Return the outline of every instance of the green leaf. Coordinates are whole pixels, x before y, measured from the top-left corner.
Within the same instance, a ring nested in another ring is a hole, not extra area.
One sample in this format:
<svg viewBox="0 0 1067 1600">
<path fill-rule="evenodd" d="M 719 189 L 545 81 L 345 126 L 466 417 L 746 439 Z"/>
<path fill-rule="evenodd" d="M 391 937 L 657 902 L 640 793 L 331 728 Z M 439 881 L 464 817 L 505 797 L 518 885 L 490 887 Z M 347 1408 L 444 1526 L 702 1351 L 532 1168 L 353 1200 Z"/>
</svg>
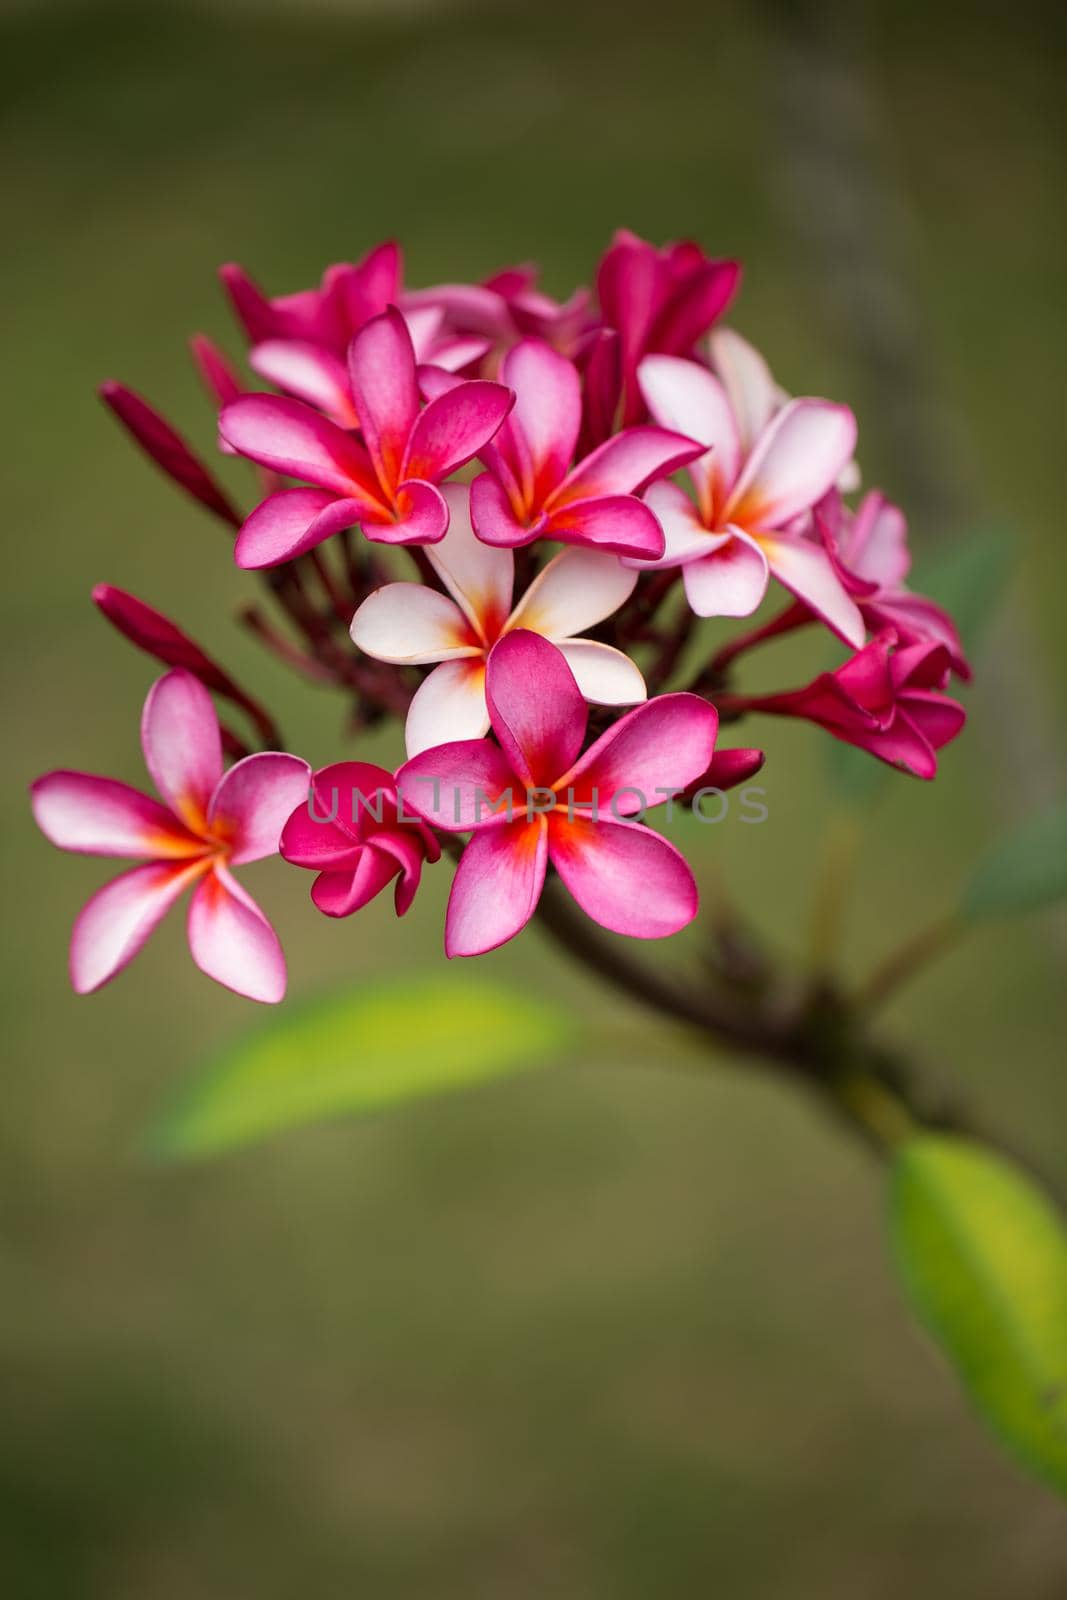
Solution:
<svg viewBox="0 0 1067 1600">
<path fill-rule="evenodd" d="M 1062 802 L 1050 810 L 1029 818 L 1015 830 L 998 842 L 980 862 L 962 896 L 961 909 L 964 915 L 974 919 L 1033 910 L 1067 896 L 1067 802 Z"/>
<path fill-rule="evenodd" d="M 391 1106 L 420 1097 L 477 1084 L 543 1063 L 564 1051 L 576 1035 L 574 1020 L 540 993 L 523 995 L 483 981 L 454 977 L 414 979 L 341 993 L 297 1006 L 230 1045 L 148 1137 L 149 1153 L 170 1159 L 205 1156 L 310 1122 Z"/>
<path fill-rule="evenodd" d="M 916 1313 L 954 1365 L 982 1413 L 999 1435 L 1041 1476 L 1067 1496 L 1067 1240 L 1059 1214 L 1031 1180 L 1005 1160 L 960 1137 L 923 1135 L 900 1146 L 894 1157 L 891 1197 L 891 1225 L 896 1255 Z"/>
</svg>

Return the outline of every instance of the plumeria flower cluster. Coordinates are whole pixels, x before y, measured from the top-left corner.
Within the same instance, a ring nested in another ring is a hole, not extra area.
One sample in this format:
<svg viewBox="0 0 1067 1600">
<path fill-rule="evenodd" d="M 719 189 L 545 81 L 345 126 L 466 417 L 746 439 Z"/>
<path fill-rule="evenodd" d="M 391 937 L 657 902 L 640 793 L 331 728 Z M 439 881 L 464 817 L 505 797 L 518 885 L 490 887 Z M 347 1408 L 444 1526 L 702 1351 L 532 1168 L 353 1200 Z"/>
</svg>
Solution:
<svg viewBox="0 0 1067 1600">
<path fill-rule="evenodd" d="M 549 876 L 599 926 L 634 939 L 663 939 L 698 915 L 698 887 L 684 855 L 645 819 L 654 808 L 748 780 L 763 763 L 761 750 L 717 747 L 719 726 L 756 712 L 803 719 L 901 769 L 928 779 L 965 716 L 946 686 L 970 673 L 951 617 L 905 585 L 909 562 L 904 515 L 877 491 L 849 504 L 859 482 L 856 420 L 846 405 L 783 391 L 761 355 L 724 320 L 739 287 L 740 267 L 687 241 L 662 248 L 620 231 L 586 287 L 557 302 L 524 265 L 479 282 L 408 288 L 399 247 L 387 242 L 295 294 L 269 296 L 237 265 L 220 273 L 245 343 L 241 362 L 200 334 L 190 350 L 216 413 L 214 443 L 221 456 L 249 464 L 251 495 L 246 506 L 149 402 L 120 383 L 105 383 L 101 396 L 157 467 L 230 530 L 236 566 L 260 574 L 267 603 L 248 603 L 240 616 L 264 646 L 302 675 L 346 695 L 354 737 L 393 718 L 406 748 L 390 769 L 354 755 L 313 773 L 284 743 L 269 712 L 175 622 L 145 601 L 107 584 L 93 592 L 99 610 L 124 636 L 167 668 L 146 701 L 141 741 L 158 800 L 107 777 L 56 770 L 33 785 L 34 817 L 59 848 L 138 862 L 95 895 L 75 922 L 70 975 L 79 993 L 99 988 L 129 963 L 168 908 L 189 890 L 189 949 L 201 970 L 243 996 L 277 1002 L 285 990 L 285 962 L 270 923 L 230 870 L 268 856 L 315 873 L 310 899 L 323 915 L 346 919 L 392 885 L 397 916 L 409 912 L 425 870 L 456 863 L 444 931 L 449 956 L 478 956 L 517 936 L 534 915 Z M 737 691 L 735 665 L 753 647 L 802 627 L 822 630 L 833 661 L 811 683 L 753 696 Z M 216 700 L 248 723 L 250 736 L 219 719 Z M 707 647 L 702 618 L 735 630 Z M 737 631 L 776 592 L 782 608 Z"/>
</svg>

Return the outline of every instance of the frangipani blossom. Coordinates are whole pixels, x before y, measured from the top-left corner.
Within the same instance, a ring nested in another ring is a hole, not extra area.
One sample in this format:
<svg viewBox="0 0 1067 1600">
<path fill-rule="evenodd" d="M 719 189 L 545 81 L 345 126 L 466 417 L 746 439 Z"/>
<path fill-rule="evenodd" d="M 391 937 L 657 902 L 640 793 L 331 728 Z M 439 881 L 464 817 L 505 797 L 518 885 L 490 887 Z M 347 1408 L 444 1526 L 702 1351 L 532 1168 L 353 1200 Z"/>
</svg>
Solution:
<svg viewBox="0 0 1067 1600">
<path fill-rule="evenodd" d="M 581 379 L 573 363 L 540 341 L 531 339 L 514 346 L 501 365 L 501 379 L 515 394 L 514 410 L 489 447 L 479 452 L 488 469 L 471 484 L 471 519 L 479 540 L 495 546 L 516 547 L 544 538 L 654 559 L 663 551 L 663 534 L 653 513 L 635 495 L 646 483 L 701 453 L 695 440 L 657 427 L 645 426 L 624 430 L 571 467 L 582 421 Z"/>
<path fill-rule="evenodd" d="M 682 790 L 710 766 L 718 721 L 715 709 L 694 694 L 666 694 L 627 713 L 581 755 L 588 720 L 585 703 L 566 659 L 547 639 L 523 629 L 507 634 L 495 647 L 488 662 L 486 690 L 492 729 L 497 740 L 465 740 L 429 749 L 406 763 L 397 774 L 397 789 L 406 807 L 443 831 L 472 832 L 453 881 L 446 922 L 445 946 L 448 956 L 481 954 L 519 934 L 537 908 L 549 861 L 581 908 L 603 927 L 638 938 L 659 938 L 678 931 L 692 920 L 698 908 L 697 889 L 686 861 L 671 844 L 630 817 Z"/>
<path fill-rule="evenodd" d="M 722 381 L 697 362 L 657 354 L 642 361 L 638 375 L 651 413 L 661 423 L 702 439 L 710 448 L 687 468 L 697 497 L 695 504 L 677 484 L 654 484 L 645 497 L 662 524 L 667 544 L 660 566 L 681 566 L 688 603 L 699 616 L 748 616 L 760 605 L 771 573 L 853 647 L 862 644 L 866 634 L 861 615 L 835 571 L 826 551 L 791 527 L 820 500 L 852 457 L 856 436 L 855 417 L 847 407 L 812 398 L 793 399 L 767 420 L 757 407 L 738 416 Z"/>
<path fill-rule="evenodd" d="M 639 362 L 649 352 L 686 356 L 729 305 L 740 279 L 740 264 L 733 260 L 710 260 L 696 243 L 685 241 L 659 249 L 626 229 L 618 230 L 597 271 L 597 289 L 603 322 L 618 333 L 622 426 L 632 424 L 644 415 L 644 401 L 637 380 Z"/>
<path fill-rule="evenodd" d="M 284 490 L 265 499 L 243 525 L 236 544 L 236 561 L 245 568 L 269 567 L 304 553 L 343 528 L 359 525 L 370 540 L 389 543 L 431 543 L 443 537 L 448 525 L 447 506 L 436 485 L 487 445 L 512 406 L 512 396 L 502 385 L 485 381 L 461 381 L 420 410 L 415 358 L 410 335 L 400 313 L 393 308 L 366 323 L 353 339 L 348 352 L 348 374 L 363 441 L 299 400 L 262 394 L 243 396 L 224 408 L 219 421 L 223 436 L 239 453 L 275 471 L 318 486 Z"/>
<path fill-rule="evenodd" d="M 905 517 L 899 509 L 876 491 L 867 494 L 854 514 L 850 512 L 836 492 L 831 492 L 816 509 L 816 525 L 837 571 L 873 634 L 892 627 L 901 644 L 941 644 L 947 650 L 954 672 L 966 682 L 972 676 L 957 629 L 949 614 L 933 601 L 908 589 L 904 582 L 911 565 Z"/>
<path fill-rule="evenodd" d="M 135 956 L 170 906 L 188 889 L 193 890 L 188 917 L 188 942 L 195 963 L 209 976 L 239 994 L 264 1002 L 280 1002 L 287 987 L 285 961 L 277 936 L 261 910 L 231 874 L 230 868 L 276 854 L 283 824 L 307 790 L 310 768 L 291 754 L 268 752 L 250 755 L 224 773 L 219 725 L 208 690 L 189 672 L 178 669 L 159 679 L 145 702 L 141 733 L 146 764 L 163 803 L 118 781 L 81 772 L 55 771 L 38 779 L 31 789 L 34 818 L 50 842 L 71 852 L 139 860 L 143 863 L 110 882 L 90 899 L 75 922 L 70 949 L 70 976 L 76 993 L 90 993 L 115 977 Z"/>
<path fill-rule="evenodd" d="M 744 709 L 808 719 L 840 739 L 922 779 L 933 779 L 937 770 L 937 751 L 957 736 L 965 724 L 965 708 L 942 692 L 950 672 L 950 656 L 943 645 L 927 643 L 899 646 L 896 633 L 888 628 L 833 672 L 823 672 L 805 687 L 790 692 L 744 698 Z"/>
<path fill-rule="evenodd" d="M 420 881 L 423 862 L 437 862 L 441 849 L 433 833 L 420 820 L 400 816 L 393 774 L 370 763 L 342 762 L 320 770 L 312 777 L 310 793 L 289 818 L 281 834 L 280 853 L 287 862 L 318 873 L 310 895 L 317 908 L 330 917 L 346 917 L 364 906 L 395 878 L 395 910 L 402 917 L 411 905 Z"/>
<path fill-rule="evenodd" d="M 563 652 L 585 699 L 604 705 L 634 704 L 647 696 L 642 674 L 628 656 L 607 644 L 573 637 L 614 613 L 630 596 L 638 578 L 613 556 L 579 548 L 565 549 L 544 567 L 517 605 L 513 605 L 514 558 L 510 550 L 491 548 L 476 537 L 470 523 L 467 488 L 454 484 L 443 489 L 450 511 L 449 531 L 442 541 L 427 549 L 427 555 L 449 595 L 417 583 L 393 583 L 374 592 L 357 611 L 351 627 L 353 641 L 369 656 L 397 664 L 438 664 L 415 693 L 406 720 L 406 747 L 409 758 L 434 745 L 485 735 L 490 725 L 485 692 L 486 660 L 498 640 L 517 628 L 547 636 Z"/>
<path fill-rule="evenodd" d="M 748 454 L 773 418 L 792 398 L 776 381 L 764 357 L 754 346 L 731 327 L 715 327 L 708 336 L 706 348 L 711 368 L 724 387 L 736 422 L 742 452 Z M 848 460 L 837 476 L 837 488 L 847 493 L 859 486 L 860 474 L 856 461 Z"/>
</svg>

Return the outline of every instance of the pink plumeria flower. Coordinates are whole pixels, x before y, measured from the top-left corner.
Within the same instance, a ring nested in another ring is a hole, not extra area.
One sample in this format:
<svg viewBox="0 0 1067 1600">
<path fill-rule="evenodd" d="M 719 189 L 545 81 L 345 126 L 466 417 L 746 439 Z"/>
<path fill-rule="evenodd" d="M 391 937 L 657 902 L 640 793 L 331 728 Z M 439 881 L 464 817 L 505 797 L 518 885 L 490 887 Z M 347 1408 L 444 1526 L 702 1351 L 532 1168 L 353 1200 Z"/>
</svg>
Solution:
<svg viewBox="0 0 1067 1600">
<path fill-rule="evenodd" d="M 242 526 L 235 549 L 237 563 L 244 568 L 267 568 L 300 555 L 342 529 L 358 524 L 369 539 L 389 543 L 431 543 L 443 537 L 448 525 L 448 507 L 436 485 L 485 446 L 510 410 L 513 396 L 502 385 L 481 380 L 460 382 L 420 410 L 414 351 L 409 333 L 400 313 L 392 309 L 366 323 L 351 341 L 348 356 L 349 379 L 364 442 L 301 401 L 280 396 L 248 395 L 224 407 L 219 423 L 226 440 L 241 454 L 273 470 L 318 486 L 281 491 L 265 499 Z"/>
<path fill-rule="evenodd" d="M 645 498 L 663 526 L 667 546 L 660 566 L 681 566 L 687 600 L 698 616 L 746 616 L 758 609 L 771 573 L 853 647 L 862 644 L 866 634 L 862 618 L 822 547 L 795 531 L 795 523 L 832 487 L 854 451 L 856 422 L 849 408 L 816 398 L 793 399 L 768 419 L 737 412 L 722 381 L 697 362 L 656 354 L 642 361 L 638 375 L 651 412 L 665 426 L 678 428 L 706 442 L 709 450 L 687 467 L 696 495 L 695 504 L 676 483 L 654 484 Z"/>
<path fill-rule="evenodd" d="M 706 344 L 708 359 L 712 369 L 724 387 L 735 419 L 742 452 L 747 455 L 775 416 L 793 398 L 777 383 L 763 355 L 732 327 L 717 327 L 709 334 Z M 836 481 L 840 492 L 849 492 L 860 485 L 859 468 L 853 459 L 842 468 Z"/>
<path fill-rule="evenodd" d="M 402 917 L 411 906 L 420 881 L 423 862 L 437 862 L 441 849 L 433 833 L 420 820 L 401 816 L 393 774 L 370 763 L 341 762 L 314 773 L 309 795 L 291 814 L 281 834 L 280 853 L 287 862 L 318 873 L 310 895 L 318 910 L 331 917 L 346 917 L 363 907 L 395 879 L 395 911 Z"/>
<path fill-rule="evenodd" d="M 691 694 L 662 695 L 626 714 L 581 755 L 588 720 L 585 703 L 567 661 L 556 647 L 539 635 L 521 629 L 505 636 L 494 648 L 487 667 L 487 698 L 495 744 L 489 739 L 459 741 L 425 751 L 405 764 L 397 774 L 397 788 L 405 806 L 442 830 L 472 833 L 455 875 L 446 918 L 445 949 L 449 956 L 481 954 L 507 942 L 524 928 L 539 902 L 549 861 L 581 908 L 603 927 L 638 938 L 663 938 L 687 926 L 698 910 L 697 890 L 689 866 L 674 846 L 630 817 L 682 790 L 710 765 L 718 718 L 710 704 Z"/>
<path fill-rule="evenodd" d="M 619 334 L 619 379 L 622 397 L 622 422 L 625 426 L 641 419 L 646 412 L 637 379 L 638 366 L 643 356 L 655 352 L 686 356 L 727 307 L 737 289 L 741 266 L 734 260 L 710 260 L 696 243 L 686 242 L 669 245 L 661 250 L 627 230 L 618 230 L 597 271 L 597 291 L 604 323 Z"/>
<path fill-rule="evenodd" d="M 220 278 L 252 346 L 269 340 L 296 341 L 332 351 L 343 358 L 353 333 L 399 300 L 402 271 L 401 251 L 395 242 L 388 241 L 372 249 L 358 264 L 342 263 L 327 267 L 319 287 L 269 299 L 239 265 L 229 263 L 220 269 Z"/>
<path fill-rule="evenodd" d="M 824 672 L 798 691 L 745 698 L 746 709 L 802 718 L 816 723 L 842 741 L 865 750 L 885 762 L 928 781 L 937 774 L 937 751 L 957 737 L 965 724 L 965 708 L 942 692 L 950 674 L 950 656 L 942 644 L 923 643 L 899 647 L 895 632 L 888 628 L 833 672 Z"/>
<path fill-rule="evenodd" d="M 507 353 L 501 367 L 501 378 L 515 394 L 514 411 L 481 457 L 489 469 L 471 485 L 471 518 L 478 537 L 489 545 L 517 547 L 542 537 L 655 560 L 664 551 L 663 533 L 652 511 L 634 496 L 651 480 L 693 458 L 700 451 L 695 439 L 657 427 L 636 427 L 617 434 L 572 467 L 582 419 L 581 379 L 573 363 L 540 340 L 524 340 Z"/>
<path fill-rule="evenodd" d="M 647 698 L 641 671 L 624 653 L 604 643 L 573 637 L 611 615 L 631 595 L 638 577 L 613 556 L 575 547 L 562 551 L 542 571 L 513 607 L 514 559 L 511 551 L 482 544 L 471 527 L 466 486 L 452 484 L 442 489 L 451 510 L 446 538 L 426 552 L 449 594 L 416 583 L 390 583 L 372 594 L 357 610 L 351 629 L 353 641 L 370 657 L 405 666 L 439 663 L 420 686 L 411 703 L 406 722 L 406 747 L 409 758 L 437 744 L 484 736 L 490 726 L 485 691 L 486 660 L 498 640 L 519 627 L 548 637 L 562 651 L 586 700 L 606 705 L 632 705 Z"/>
<path fill-rule="evenodd" d="M 816 509 L 815 523 L 842 582 L 857 603 L 866 624 L 873 634 L 892 627 L 901 644 L 941 644 L 947 650 L 954 672 L 966 682 L 972 676 L 956 626 L 947 612 L 933 601 L 908 589 L 904 582 L 912 563 L 907 540 L 907 526 L 903 513 L 876 490 L 865 496 L 855 513 L 850 512 L 836 492 L 829 493 Z"/>
<path fill-rule="evenodd" d="M 231 874 L 230 868 L 276 854 L 283 825 L 307 789 L 311 769 L 291 754 L 268 752 L 247 756 L 224 773 L 219 725 L 208 690 L 190 673 L 179 668 L 157 681 L 146 698 L 141 733 L 146 764 L 163 803 L 118 781 L 81 772 L 56 771 L 41 777 L 31 788 L 36 823 L 55 846 L 78 853 L 136 859 L 144 863 L 114 879 L 89 900 L 75 922 L 70 949 L 70 979 L 79 995 L 94 991 L 115 977 L 135 956 L 171 905 L 188 889 L 193 889 L 188 918 L 188 941 L 194 961 L 204 973 L 239 994 L 261 1002 L 280 1002 L 286 988 L 286 966 L 278 938 L 261 910 Z"/>
</svg>

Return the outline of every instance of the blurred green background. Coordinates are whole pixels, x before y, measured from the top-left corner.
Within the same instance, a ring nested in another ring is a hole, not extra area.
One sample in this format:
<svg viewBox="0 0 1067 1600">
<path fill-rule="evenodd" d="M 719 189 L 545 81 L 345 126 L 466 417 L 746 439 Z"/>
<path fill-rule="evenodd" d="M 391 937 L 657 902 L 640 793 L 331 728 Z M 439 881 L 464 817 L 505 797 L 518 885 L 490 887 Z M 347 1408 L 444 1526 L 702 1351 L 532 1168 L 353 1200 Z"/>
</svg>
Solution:
<svg viewBox="0 0 1067 1600">
<path fill-rule="evenodd" d="M 1051 1600 L 1067 1592 L 1067 1536 L 1062 1507 L 996 1450 L 908 1319 L 885 1257 L 880 1172 L 817 1107 L 744 1065 L 672 1072 L 647 1025 L 609 1055 L 357 1123 L 309 1130 L 202 1168 L 149 1170 L 130 1155 L 140 1132 L 210 1051 L 248 1026 L 250 1008 L 195 975 L 175 917 L 113 989 L 79 1002 L 65 988 L 67 926 L 107 866 L 58 855 L 31 828 L 24 784 L 48 766 L 84 767 L 142 781 L 136 722 L 153 667 L 108 630 L 87 602 L 94 581 L 119 583 L 174 614 L 277 707 L 290 745 L 318 764 L 342 751 L 340 705 L 289 678 L 228 621 L 254 582 L 232 569 L 221 530 L 137 457 L 92 394 L 111 375 L 142 389 L 208 450 L 212 429 L 182 343 L 197 328 L 236 344 L 212 272 L 236 258 L 280 293 L 393 233 L 404 240 L 411 283 L 476 275 L 534 256 L 551 291 L 568 293 L 620 223 L 657 239 L 689 234 L 748 265 L 735 323 L 767 350 L 784 385 L 856 404 L 866 476 L 910 503 L 919 552 L 996 526 L 1016 556 L 1000 619 L 978 650 L 971 727 L 933 788 L 893 777 L 871 817 L 848 916 L 846 963 L 854 975 L 948 901 L 977 848 L 1056 788 L 1064 704 L 1062 413 L 1064 244 L 1056 105 L 1065 66 L 1061 13 L 1029 7 L 682 5 L 247 4 L 4 6 L 6 563 L 3 642 L 14 754 L 4 795 L 6 1058 L 0 1177 L 0 1573 L 12 1600 L 327 1597 L 762 1597 L 840 1600 Z M 886 1019 L 956 1094 L 1065 1179 L 1062 940 L 1052 922 L 987 929 L 900 999 Z M 768 824 L 696 830 L 687 842 L 703 882 L 725 881 L 777 949 L 802 960 L 823 834 L 839 805 L 817 737 L 766 724 Z M 339 927 L 311 913 L 305 876 L 271 863 L 248 876 L 285 938 L 294 995 L 442 962 L 443 870 L 401 924 L 383 900 Z M 626 1037 L 632 1018 L 567 971 L 532 931 L 479 970 L 569 995 Z M 786 680 L 817 664 L 809 645 L 766 653 L 755 681 Z"/>
</svg>

